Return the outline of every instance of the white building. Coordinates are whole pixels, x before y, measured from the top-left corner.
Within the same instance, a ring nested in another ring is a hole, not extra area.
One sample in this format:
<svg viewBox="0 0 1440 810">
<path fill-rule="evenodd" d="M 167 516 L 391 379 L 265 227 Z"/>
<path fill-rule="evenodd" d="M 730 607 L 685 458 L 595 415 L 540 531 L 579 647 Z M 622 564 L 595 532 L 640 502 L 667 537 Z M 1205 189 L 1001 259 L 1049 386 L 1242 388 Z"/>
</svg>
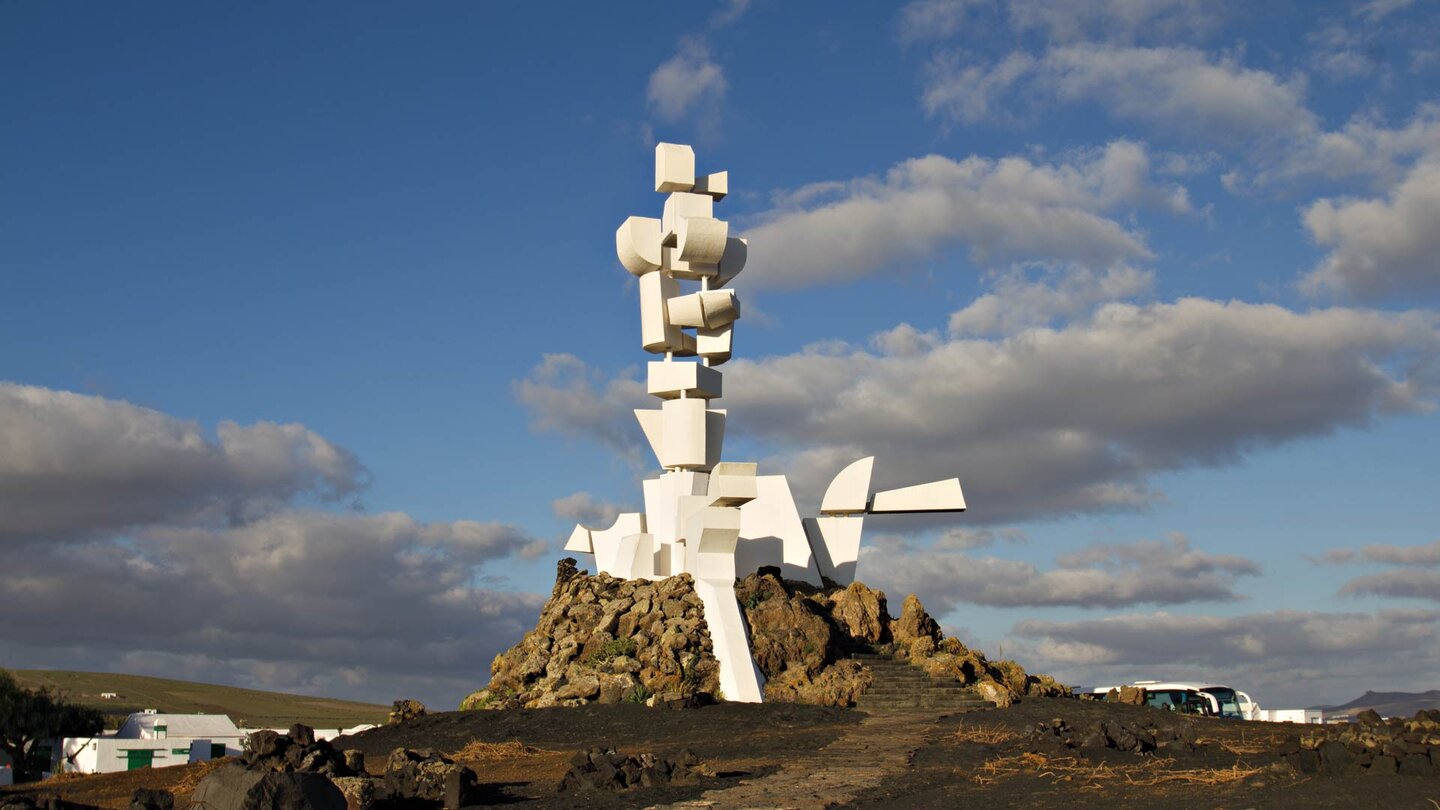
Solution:
<svg viewBox="0 0 1440 810">
<path fill-rule="evenodd" d="M 1262 710 L 1260 719 L 1270 722 L 1284 722 L 1310 724 L 1322 724 L 1327 722 L 1324 712 L 1318 709 L 1276 709 L 1272 710 Z"/>
<path fill-rule="evenodd" d="M 120 729 L 89 738 L 65 738 L 59 741 L 52 759 L 52 772 L 73 771 L 84 773 L 104 773 L 183 764 L 226 756 L 237 756 L 242 753 L 241 744 L 246 734 L 225 715 L 201 714 L 163 714 L 148 710 L 130 715 Z"/>
</svg>

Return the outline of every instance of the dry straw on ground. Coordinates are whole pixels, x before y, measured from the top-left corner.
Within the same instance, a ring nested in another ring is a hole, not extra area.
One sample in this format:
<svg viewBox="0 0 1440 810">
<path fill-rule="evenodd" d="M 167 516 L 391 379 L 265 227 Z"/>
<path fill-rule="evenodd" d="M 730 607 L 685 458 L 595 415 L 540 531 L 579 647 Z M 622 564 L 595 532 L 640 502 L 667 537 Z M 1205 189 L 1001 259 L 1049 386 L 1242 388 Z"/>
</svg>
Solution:
<svg viewBox="0 0 1440 810">
<path fill-rule="evenodd" d="M 1050 758 L 1038 752 L 992 758 L 982 765 L 980 773 L 971 778 L 981 786 L 989 785 L 1004 777 L 1025 774 L 1065 781 L 1082 782 L 1084 788 L 1102 789 L 1105 782 L 1122 782 L 1136 786 L 1151 786 L 1169 783 L 1220 785 L 1243 780 L 1260 773 L 1262 769 L 1235 764 L 1229 768 L 1172 769 L 1176 762 L 1172 759 L 1148 757 L 1131 764 L 1114 764 L 1089 762 L 1073 757 Z"/>
<path fill-rule="evenodd" d="M 555 752 L 526 745 L 518 740 L 513 740 L 497 743 L 486 742 L 476 739 L 449 755 L 457 761 L 494 761 Z"/>
<path fill-rule="evenodd" d="M 1017 738 L 1017 734 L 1001 725 L 997 724 L 992 726 L 983 726 L 963 727 L 954 733 L 954 738 L 957 742 L 966 743 L 976 743 L 990 745 L 1001 744 Z"/>
</svg>

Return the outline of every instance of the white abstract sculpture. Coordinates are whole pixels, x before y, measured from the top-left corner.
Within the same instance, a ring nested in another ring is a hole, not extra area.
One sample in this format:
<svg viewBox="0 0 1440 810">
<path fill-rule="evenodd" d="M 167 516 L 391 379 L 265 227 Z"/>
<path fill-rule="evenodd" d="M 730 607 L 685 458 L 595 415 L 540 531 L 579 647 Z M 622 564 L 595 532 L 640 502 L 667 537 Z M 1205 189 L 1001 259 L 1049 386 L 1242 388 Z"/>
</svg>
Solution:
<svg viewBox="0 0 1440 810">
<path fill-rule="evenodd" d="M 779 566 L 784 577 L 823 586 L 827 580 L 844 586 L 854 581 L 865 514 L 961 511 L 966 507 L 958 478 L 872 493 L 870 488 L 874 457 L 860 459 L 839 472 L 825 493 L 818 518 L 801 519 L 785 475 L 758 475 L 755 463 L 720 462 L 727 411 L 710 406 L 722 393 L 722 374 L 716 367 L 732 357 L 734 325 L 742 315 L 738 297 L 726 286 L 744 269 L 749 243 L 730 235 L 729 224 L 714 217 L 714 203 L 728 195 L 728 172 L 697 176 L 691 146 L 661 143 L 656 146 L 655 190 L 667 194 L 661 218 L 628 217 L 616 231 L 616 251 L 621 264 L 639 280 L 642 346 L 665 359 L 647 364 L 647 392 L 661 401 L 658 409 L 636 409 L 637 420 L 664 472 L 643 482 L 645 512 L 622 514 L 605 530 L 576 526 L 564 549 L 594 555 L 597 571 L 628 579 L 660 579 L 689 572 L 701 599 L 719 665 L 721 690 L 729 701 L 761 702 L 764 680 L 752 658 L 745 626 L 733 589 L 737 575 L 749 575 L 762 566 Z M 698 283 L 699 290 L 682 291 L 681 283 Z"/>
</svg>

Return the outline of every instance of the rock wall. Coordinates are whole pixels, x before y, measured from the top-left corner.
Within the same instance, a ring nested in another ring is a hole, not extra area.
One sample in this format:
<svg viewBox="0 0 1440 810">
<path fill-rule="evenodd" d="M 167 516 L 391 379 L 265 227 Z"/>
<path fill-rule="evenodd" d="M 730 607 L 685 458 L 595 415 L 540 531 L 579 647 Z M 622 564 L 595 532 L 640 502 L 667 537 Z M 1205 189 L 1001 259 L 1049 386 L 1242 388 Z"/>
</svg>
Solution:
<svg viewBox="0 0 1440 810">
<path fill-rule="evenodd" d="M 578 570 L 574 558 L 559 561 L 555 585 L 536 626 L 514 647 L 498 656 L 492 664 L 490 685 L 464 699 L 461 709 L 525 707 L 529 708 L 590 703 L 645 702 L 656 696 L 671 702 L 679 698 L 714 696 L 719 692 L 719 670 L 698 594 L 688 573 L 659 581 L 623 580 Z"/>
<path fill-rule="evenodd" d="M 843 706 L 852 704 L 870 683 L 870 674 L 847 657 L 852 650 L 870 649 L 912 662 L 933 677 L 972 685 L 983 697 L 1003 707 L 1024 696 L 1068 696 L 1068 689 L 1048 676 L 1030 676 L 1015 661 L 990 661 L 981 653 L 945 636 L 914 595 L 905 598 L 899 618 L 889 616 L 886 595 L 857 581 L 846 587 L 816 588 L 806 583 L 781 579 L 776 569 L 764 568 L 737 583 L 736 592 L 751 629 L 752 654 L 767 679 L 765 699 Z"/>
<path fill-rule="evenodd" d="M 494 659 L 490 685 L 466 698 L 461 709 L 539 707 L 631 701 L 670 705 L 719 696 L 719 669 L 699 598 L 688 574 L 657 581 L 622 580 L 577 570 L 573 558 L 558 563 L 556 584 L 536 626 L 519 644 Z M 860 583 L 819 588 L 801 581 L 783 580 L 778 568 L 768 567 L 737 582 L 735 592 L 749 630 L 753 658 L 766 679 L 765 700 L 836 706 L 851 706 L 872 682 L 872 674 L 848 656 L 854 650 L 874 650 L 907 660 L 933 676 L 975 686 L 982 696 L 1001 706 L 1025 696 L 1067 695 L 1068 689 L 1047 676 L 1029 676 L 1015 661 L 989 661 L 983 654 L 945 636 L 914 595 L 906 597 L 899 618 L 890 617 L 885 594 Z"/>
</svg>

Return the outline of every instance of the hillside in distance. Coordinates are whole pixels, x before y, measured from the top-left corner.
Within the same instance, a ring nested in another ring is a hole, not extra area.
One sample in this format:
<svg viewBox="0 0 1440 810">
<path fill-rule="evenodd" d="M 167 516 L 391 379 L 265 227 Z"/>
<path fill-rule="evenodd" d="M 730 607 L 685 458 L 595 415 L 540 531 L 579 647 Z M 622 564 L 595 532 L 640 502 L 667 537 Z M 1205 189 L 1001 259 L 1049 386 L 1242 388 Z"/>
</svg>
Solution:
<svg viewBox="0 0 1440 810">
<path fill-rule="evenodd" d="M 62 693 L 69 702 L 93 707 L 111 716 L 123 716 L 146 709 L 155 709 L 163 713 L 203 713 L 226 714 L 241 728 L 284 727 L 298 722 L 319 729 L 340 729 L 366 723 L 386 723 L 389 707 L 351 701 L 271 692 L 227 686 L 123 674 L 43 670 L 9 670 L 17 681 L 30 688 L 47 687 Z M 116 693 L 115 699 L 101 699 L 100 694 L 109 692 Z"/>
<path fill-rule="evenodd" d="M 1440 709 L 1440 690 L 1430 690 L 1418 693 L 1366 691 L 1364 695 L 1347 703 L 1334 706 L 1324 706 L 1316 707 L 1329 714 L 1353 716 L 1367 709 L 1372 709 L 1383 717 L 1411 717 L 1418 711 L 1424 709 Z"/>
</svg>

